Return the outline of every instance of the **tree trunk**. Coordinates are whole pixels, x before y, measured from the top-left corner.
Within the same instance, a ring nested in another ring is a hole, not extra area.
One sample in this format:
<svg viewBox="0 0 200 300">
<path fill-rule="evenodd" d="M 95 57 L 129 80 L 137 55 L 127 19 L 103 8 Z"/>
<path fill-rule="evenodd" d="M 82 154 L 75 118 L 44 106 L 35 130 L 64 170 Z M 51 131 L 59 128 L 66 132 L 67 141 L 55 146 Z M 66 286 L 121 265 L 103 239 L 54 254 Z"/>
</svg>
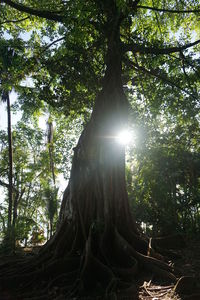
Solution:
<svg viewBox="0 0 200 300">
<path fill-rule="evenodd" d="M 7 225 L 8 229 L 8 235 L 9 243 L 12 241 L 13 237 L 12 218 L 13 200 L 13 160 L 12 141 L 12 136 L 11 121 L 11 117 L 10 98 L 8 92 L 6 92 L 7 111 L 8 130 L 8 136 L 9 154 L 8 160 L 9 162 L 9 172 L 8 177 L 9 183 L 9 187 L 8 191 L 9 193 L 8 212 L 8 221 Z"/>
<path fill-rule="evenodd" d="M 50 167 L 49 165 L 50 169 L 51 173 L 52 173 L 52 177 L 54 186 L 55 188 L 55 170 L 53 154 L 54 151 L 53 150 L 54 146 L 53 148 L 53 123 L 51 119 L 51 116 L 49 116 L 49 118 L 47 122 L 47 143 L 48 143 L 47 145 L 49 153 Z"/>
<path fill-rule="evenodd" d="M 13 210 L 12 223 L 13 237 L 12 235 L 14 247 L 15 249 L 16 241 L 16 224 L 18 216 L 18 207 L 23 196 L 25 192 L 25 188 L 22 188 L 22 185 L 21 187 L 21 191 L 19 191 L 20 189 L 18 185 L 16 189 L 15 187 L 15 193 L 13 193 Z"/>
<path fill-rule="evenodd" d="M 49 281 L 42 286 L 49 286 L 43 292 L 44 299 L 55 299 L 51 293 L 54 287 L 59 288 L 66 297 L 93 295 L 108 295 L 112 293 L 132 293 L 131 287 L 138 270 L 145 268 L 163 277 L 167 277 L 171 281 L 175 281 L 176 277 L 168 271 L 172 269 L 166 264 L 154 258 L 147 256 L 148 248 L 148 239 L 141 236 L 130 210 L 125 179 L 125 151 L 124 146 L 117 144 L 115 137 L 119 130 L 123 129 L 127 122 L 128 104 L 123 89 L 121 77 L 121 54 L 119 34 L 119 28 L 114 20 L 113 26 L 108 35 L 107 66 L 106 72 L 104 77 L 102 89 L 96 99 L 91 118 L 81 135 L 77 145 L 74 149 L 74 154 L 69 184 L 64 194 L 57 231 L 41 250 L 37 258 L 23 267 L 24 275 L 7 278 L 2 282 L 6 285 L 11 281 L 17 288 L 19 283 L 23 281 L 24 285 L 30 290 L 30 286 L 37 286 L 41 294 L 41 282 Z"/>
<path fill-rule="evenodd" d="M 121 57 L 119 43 L 115 43 L 111 40 L 109 46 L 107 58 L 107 68 L 103 83 L 103 89 L 97 97 L 91 119 L 84 130 L 77 145 L 74 149 L 74 154 L 69 185 L 65 192 L 60 215 L 61 222 L 67 218 L 75 224 L 80 224 L 82 239 L 87 239 L 91 226 L 109 228 L 114 227 L 121 232 L 127 232 L 127 228 L 131 228 L 131 230 L 134 234 L 138 234 L 135 224 L 131 215 L 129 205 L 125 179 L 125 150 L 123 145 L 119 145 L 116 140 L 117 133 L 125 127 L 127 123 L 128 111 L 128 104 L 123 89 L 121 78 Z M 148 249 L 143 249 L 144 253 Z"/>
<path fill-rule="evenodd" d="M 54 129 L 52 119 L 50 114 L 47 123 L 47 146 L 49 154 L 49 169 L 51 173 L 52 177 L 52 182 L 49 179 L 49 191 L 51 191 L 51 195 L 49 196 L 48 203 L 48 215 L 49 219 L 48 230 L 48 238 L 51 238 L 53 234 L 53 222 L 55 215 L 56 211 L 54 205 L 56 194 L 55 195 L 56 187 L 56 179 L 55 172 L 54 153 L 53 134 Z"/>
</svg>

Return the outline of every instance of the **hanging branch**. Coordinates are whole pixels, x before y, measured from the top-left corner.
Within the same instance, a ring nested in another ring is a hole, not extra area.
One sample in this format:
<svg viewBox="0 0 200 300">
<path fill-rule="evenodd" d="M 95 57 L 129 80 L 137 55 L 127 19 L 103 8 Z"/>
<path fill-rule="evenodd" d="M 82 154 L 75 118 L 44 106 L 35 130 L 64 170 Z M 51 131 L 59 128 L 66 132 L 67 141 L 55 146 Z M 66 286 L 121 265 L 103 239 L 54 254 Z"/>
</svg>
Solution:
<svg viewBox="0 0 200 300">
<path fill-rule="evenodd" d="M 133 42 L 134 43 L 128 44 L 123 44 L 122 47 L 122 51 L 123 49 L 124 53 L 130 51 L 133 53 L 148 54 L 156 54 L 154 55 L 168 54 L 182 51 L 194 46 L 200 43 L 200 40 L 196 40 L 195 42 L 186 44 L 182 46 L 174 47 L 170 47 L 161 48 L 153 47 L 149 47 L 142 45 L 137 44 Z"/>
<path fill-rule="evenodd" d="M 45 18 L 49 20 L 60 22 L 63 22 L 64 18 L 65 17 L 61 15 L 59 11 L 57 12 L 50 11 L 46 10 L 40 10 L 36 9 L 23 5 L 19 3 L 17 3 L 11 0 L 1 0 L 1 2 L 6 4 L 13 8 L 18 10 L 19 11 L 27 13 L 38 17 Z"/>
<path fill-rule="evenodd" d="M 190 61 L 189 60 L 183 53 L 184 52 L 180 52 L 184 55 L 184 63 L 188 65 L 187 66 L 191 67 L 194 72 L 198 75 L 199 78 L 200 76 L 200 72 L 194 64 Z M 182 59 L 179 54 L 179 57 L 178 57 L 172 54 L 170 54 L 169 57 L 171 57 L 179 61 L 180 63 Z"/>
<path fill-rule="evenodd" d="M 142 81 L 143 80 L 140 80 L 140 85 L 143 93 L 143 95 L 145 95 L 145 91 Z M 138 64 L 137 56 L 134 54 L 133 55 L 134 57 L 137 64 Z M 141 79 L 141 77 L 139 73 L 139 78 Z"/>
<path fill-rule="evenodd" d="M 191 81 L 186 71 L 185 61 L 185 57 L 183 53 L 181 51 L 180 53 L 180 58 L 182 62 L 182 69 L 185 76 L 186 80 L 188 84 L 188 87 L 193 91 L 191 92 L 196 92 L 196 93 L 198 92 L 194 91 L 194 89 L 191 84 Z M 196 89 L 196 86 L 195 87 Z"/>
<path fill-rule="evenodd" d="M 139 5 L 138 4 L 137 9 L 139 8 L 140 9 L 146 9 L 159 12 L 168 13 L 177 13 L 175 14 L 180 13 L 199 13 L 200 11 L 200 9 L 189 9 L 183 10 L 173 9 L 175 10 L 169 9 L 165 9 L 153 7 L 141 5 Z"/>
<path fill-rule="evenodd" d="M 0 26 L 1 25 L 9 23 L 19 23 L 24 21 L 30 18 L 29 16 L 21 19 L 15 20 L 5 20 L 4 22 L 0 22 Z"/>
<path fill-rule="evenodd" d="M 52 42 L 44 47 L 42 50 L 42 52 L 40 54 L 44 52 L 52 46 L 57 43 L 65 39 L 65 36 L 62 37 L 57 39 Z"/>
<path fill-rule="evenodd" d="M 158 27 L 158 28 L 160 32 L 161 39 L 163 42 L 163 36 L 160 24 L 158 17 L 157 11 L 156 13 L 155 11 L 156 20 Z M 154 2 L 153 0 L 153 4 L 154 6 Z"/>
<path fill-rule="evenodd" d="M 132 62 L 131 63 L 130 59 L 128 63 L 137 70 L 161 80 L 165 83 L 173 87 L 175 87 L 181 91 L 192 97 L 192 98 L 196 100 L 197 98 L 197 97 L 187 91 L 166 76 L 163 75 L 158 73 L 158 71 L 153 69 L 149 70 L 148 70 L 145 68 L 136 63 Z"/>
</svg>

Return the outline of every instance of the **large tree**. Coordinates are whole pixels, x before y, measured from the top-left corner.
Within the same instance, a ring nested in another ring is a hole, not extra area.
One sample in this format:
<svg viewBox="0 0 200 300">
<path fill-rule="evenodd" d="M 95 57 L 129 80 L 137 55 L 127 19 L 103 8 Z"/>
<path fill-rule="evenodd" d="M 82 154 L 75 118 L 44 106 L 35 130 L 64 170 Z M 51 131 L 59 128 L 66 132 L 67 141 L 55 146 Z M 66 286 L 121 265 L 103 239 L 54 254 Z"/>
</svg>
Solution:
<svg viewBox="0 0 200 300">
<path fill-rule="evenodd" d="M 115 137 L 118 131 L 126 127 L 129 104 L 124 90 L 134 95 L 140 90 L 144 90 L 144 96 L 161 103 L 160 95 L 165 91 L 165 102 L 167 97 L 177 99 L 186 99 L 196 105 L 198 90 L 198 86 L 194 84 L 196 73 L 196 62 L 191 60 L 193 52 L 186 57 L 185 50 L 192 47 L 198 49 L 199 40 L 193 42 L 185 40 L 190 34 L 184 34 L 184 27 L 187 22 L 191 22 L 191 30 L 198 23 L 199 4 L 194 1 L 187 8 L 187 0 L 178 4 L 174 1 L 169 1 L 167 7 L 154 6 L 145 1 L 119 1 L 115 0 L 91 1 L 41 1 L 37 4 L 33 1 L 22 1 L 2 0 L 1 5 L 5 17 L 16 11 L 23 21 L 28 16 L 40 26 L 41 33 L 49 36 L 49 44 L 40 47 L 37 29 L 33 32 L 32 37 L 34 56 L 31 61 L 38 62 L 40 71 L 35 70 L 35 79 L 37 90 L 32 96 L 41 97 L 57 108 L 62 107 L 65 113 L 75 109 L 80 112 L 91 107 L 92 98 L 96 95 L 91 116 L 80 137 L 74 153 L 69 183 L 64 194 L 56 233 L 34 259 L 25 262 L 18 262 L 11 267 L 2 267 L 1 281 L 5 286 L 11 283 L 17 288 L 21 299 L 30 298 L 30 293 L 21 294 L 33 286 L 39 288 L 33 293 L 40 299 L 56 299 L 56 294 L 61 293 L 69 297 L 79 295 L 108 295 L 112 293 L 133 294 L 132 286 L 137 273 L 143 269 L 151 270 L 155 275 L 164 277 L 172 281 L 176 281 L 176 276 L 172 274 L 172 268 L 162 261 L 148 255 L 149 240 L 141 234 L 131 213 L 126 189 L 125 172 L 125 147 L 117 144 Z M 177 31 L 183 39 L 176 43 Z M 188 81 L 189 75 L 193 76 L 193 85 Z M 154 86 L 150 94 L 148 83 Z M 184 15 L 186 21 L 181 24 Z M 44 23 L 39 23 L 39 17 Z M 57 38 L 53 39 L 57 32 Z"/>
</svg>

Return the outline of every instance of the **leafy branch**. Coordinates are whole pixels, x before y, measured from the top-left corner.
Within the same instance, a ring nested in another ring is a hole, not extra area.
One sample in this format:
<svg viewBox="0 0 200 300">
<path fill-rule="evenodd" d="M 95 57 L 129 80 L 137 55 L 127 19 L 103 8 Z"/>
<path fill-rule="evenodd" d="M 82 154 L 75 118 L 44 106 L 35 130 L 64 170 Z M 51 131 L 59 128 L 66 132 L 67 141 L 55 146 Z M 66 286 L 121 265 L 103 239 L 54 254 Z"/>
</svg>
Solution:
<svg viewBox="0 0 200 300">
<path fill-rule="evenodd" d="M 192 97 L 192 98 L 196 100 L 197 98 L 196 96 L 190 93 L 185 89 L 183 88 L 179 85 L 166 76 L 166 75 L 159 73 L 159 71 L 154 69 L 147 69 L 142 66 L 141 66 L 137 63 L 131 62 L 129 59 L 129 64 L 133 67 L 138 71 L 142 71 L 141 72 L 157 78 L 158 79 L 171 86 L 171 87 L 175 87 L 181 91 Z"/>
<path fill-rule="evenodd" d="M 30 18 L 29 16 L 21 19 L 15 20 L 5 20 L 4 22 L 0 22 L 0 25 L 11 23 L 19 23 L 24 21 Z"/>
<path fill-rule="evenodd" d="M 188 87 L 194 92 L 195 92 L 193 86 L 192 88 L 192 84 L 190 78 L 187 73 L 186 69 L 185 62 L 187 63 L 185 59 L 185 57 L 183 53 L 181 52 L 180 51 L 180 56 L 182 64 L 182 69 L 185 76 L 186 80 L 188 84 Z M 195 84 L 195 89 L 197 90 L 196 86 Z"/>
<path fill-rule="evenodd" d="M 50 11 L 46 10 L 42 10 L 36 9 L 23 5 L 19 3 L 17 3 L 11 0 L 1 0 L 1 2 L 6 4 L 13 8 L 18 10 L 19 11 L 27 13 L 38 17 L 45 18 L 49 20 L 60 22 L 63 22 L 64 18 L 60 13 L 59 11 L 57 12 Z"/>
<path fill-rule="evenodd" d="M 51 42 L 51 43 L 47 45 L 43 48 L 41 53 L 40 54 L 44 52 L 52 46 L 57 43 L 65 39 L 65 36 L 62 37 L 57 39 Z"/>
<path fill-rule="evenodd" d="M 159 12 L 170 13 L 177 13 L 175 14 L 180 13 L 199 13 L 200 11 L 200 9 L 189 9 L 183 10 L 173 9 L 175 10 L 170 9 L 166 9 L 153 7 L 141 5 L 138 5 L 137 8 L 142 9 L 146 9 Z"/>
<path fill-rule="evenodd" d="M 148 54 L 153 54 L 157 55 L 164 54 L 169 54 L 182 51 L 192 47 L 200 43 L 200 40 L 196 40 L 195 42 L 186 44 L 182 46 L 174 47 L 167 47 L 163 48 L 153 47 L 149 47 L 142 45 L 137 44 L 133 42 L 134 43 L 127 44 L 123 44 L 123 47 L 122 45 L 123 52 L 127 52 L 130 51 L 133 53 Z"/>
</svg>

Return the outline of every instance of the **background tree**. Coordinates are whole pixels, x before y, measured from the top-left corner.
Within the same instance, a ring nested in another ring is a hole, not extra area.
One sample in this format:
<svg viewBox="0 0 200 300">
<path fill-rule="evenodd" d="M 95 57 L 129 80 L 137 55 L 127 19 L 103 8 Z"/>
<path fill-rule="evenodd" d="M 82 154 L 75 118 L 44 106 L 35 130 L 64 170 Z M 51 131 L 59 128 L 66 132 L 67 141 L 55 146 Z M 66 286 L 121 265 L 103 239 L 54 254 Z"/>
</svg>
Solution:
<svg viewBox="0 0 200 300">
<path fill-rule="evenodd" d="M 36 174 L 36 168 L 33 169 L 30 155 L 35 153 L 30 151 L 30 147 L 29 140 L 32 134 L 31 144 L 33 148 L 34 137 L 33 131 L 29 128 L 25 128 L 24 124 L 20 124 L 15 128 L 13 130 L 13 198 L 12 217 L 12 221 L 11 225 L 13 229 L 14 234 L 13 241 L 16 245 L 16 241 L 23 240 L 25 235 L 19 233 L 22 232 L 22 219 L 24 227 L 23 231 L 27 232 L 26 239 L 28 239 L 28 233 L 26 229 L 26 222 L 30 223 L 31 217 L 30 216 L 31 214 L 29 209 L 27 214 L 26 212 L 28 207 L 28 203 L 31 202 L 30 197 L 31 193 L 30 190 L 33 184 L 34 178 Z M 7 182 L 6 178 L 7 170 L 8 166 L 6 157 L 8 153 L 8 148 L 5 140 L 6 136 L 2 131 L 2 138 L 1 143 L 5 145 L 1 149 L 0 163 L 1 175 L 1 185 L 7 188 Z M 8 210 L 5 205 L 2 213 Z M 37 143 L 39 144 L 39 139 L 37 139 Z M 29 225 L 28 225 L 30 230 L 30 224 Z M 38 188 L 37 192 L 40 190 Z M 35 206 L 33 209 L 35 210 Z M 35 184 L 36 187 L 36 181 Z M 32 193 L 33 196 L 33 190 Z"/>
<path fill-rule="evenodd" d="M 0 88 L 1 98 L 3 102 L 6 102 L 7 106 L 7 119 L 8 143 L 9 147 L 8 158 L 9 163 L 8 178 L 9 203 L 8 208 L 8 216 L 7 233 L 5 242 L 9 248 L 14 249 L 15 245 L 14 241 L 15 237 L 14 229 L 16 205 L 16 198 L 13 198 L 13 157 L 12 140 L 11 117 L 11 112 L 10 97 L 9 95 L 13 87 L 13 83 L 16 84 L 19 79 L 19 72 L 15 71 L 19 63 L 19 56 L 15 51 L 16 48 L 19 53 L 20 48 L 20 44 L 16 45 L 16 40 L 7 41 L 1 38 L 0 57 L 0 67 L 1 73 L 0 84 L 1 84 Z M 20 80 L 23 76 L 20 72 Z"/>
<path fill-rule="evenodd" d="M 134 171 L 132 175 L 129 170 L 128 187 L 130 196 L 133 200 L 133 205 L 137 220 L 141 222 L 145 220 L 147 224 L 153 225 L 153 231 L 156 235 L 158 231 L 162 234 L 170 234 L 175 228 L 179 232 L 183 232 L 189 234 L 197 232 L 199 227 L 198 222 L 198 208 L 194 204 L 199 197 L 198 186 L 199 178 L 198 167 L 199 139 L 199 118 L 198 101 L 193 103 L 189 102 L 185 99 L 187 101 L 173 101 L 157 107 L 149 102 L 144 105 L 143 101 L 138 100 L 137 113 L 133 111 L 133 119 L 139 135 L 136 145 L 131 156 L 129 166 Z M 180 199 L 183 197 L 188 199 L 186 206 Z M 170 99 L 167 94 L 165 98 L 163 93 L 163 99 Z M 186 215 L 187 225 L 183 225 Z M 189 195 L 186 190 L 194 191 Z M 135 103 L 134 94 L 132 102 Z M 191 188 L 194 184 L 197 188 Z"/>
<path fill-rule="evenodd" d="M 34 116 L 29 116 L 27 111 L 24 117 L 12 128 L 13 132 L 13 199 L 14 206 L 12 212 L 12 226 L 15 233 L 15 244 L 19 245 L 31 245 L 32 242 L 37 243 L 36 238 L 39 232 L 43 231 L 43 243 L 46 238 L 48 240 L 51 234 L 55 231 L 59 203 L 58 198 L 62 193 L 62 188 L 58 190 L 57 186 L 59 181 L 69 177 L 69 167 L 71 154 L 71 149 L 73 146 L 73 138 L 70 142 L 66 135 L 71 135 L 74 131 L 66 118 L 61 119 L 59 116 L 54 116 L 55 127 L 54 138 L 54 144 L 55 152 L 52 153 L 54 161 L 54 172 L 56 181 L 54 186 L 52 176 L 52 172 L 50 166 L 49 150 L 47 142 L 47 132 L 39 127 L 38 123 L 39 115 L 41 118 L 41 113 L 35 112 Z M 1 239 L 5 238 L 7 228 L 8 196 L 8 182 L 7 178 L 8 166 L 8 144 L 6 132 L 2 130 L 0 146 L 1 150 L 0 155 L 0 184 L 4 189 L 5 193 L 1 200 L 2 205 L 1 210 L 1 219 L 0 223 L 2 227 Z M 31 239 L 32 234 L 36 237 Z M 65 171 L 63 165 L 67 166 Z M 74 133 L 74 138 L 77 138 Z M 65 132 L 65 138 L 63 135 Z"/>
</svg>

